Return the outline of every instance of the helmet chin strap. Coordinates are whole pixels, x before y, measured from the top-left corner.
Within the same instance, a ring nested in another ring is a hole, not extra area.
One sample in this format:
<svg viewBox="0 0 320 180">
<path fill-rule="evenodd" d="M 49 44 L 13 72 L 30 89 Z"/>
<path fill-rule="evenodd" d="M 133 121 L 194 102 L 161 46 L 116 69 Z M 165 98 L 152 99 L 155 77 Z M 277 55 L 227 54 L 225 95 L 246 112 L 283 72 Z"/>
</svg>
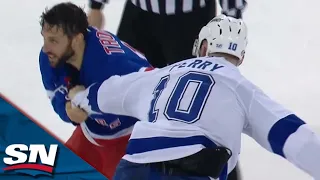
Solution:
<svg viewBox="0 0 320 180">
<path fill-rule="evenodd" d="M 199 39 L 195 39 L 193 46 L 192 53 L 193 56 L 198 57 L 200 56 L 199 45 Z"/>
</svg>

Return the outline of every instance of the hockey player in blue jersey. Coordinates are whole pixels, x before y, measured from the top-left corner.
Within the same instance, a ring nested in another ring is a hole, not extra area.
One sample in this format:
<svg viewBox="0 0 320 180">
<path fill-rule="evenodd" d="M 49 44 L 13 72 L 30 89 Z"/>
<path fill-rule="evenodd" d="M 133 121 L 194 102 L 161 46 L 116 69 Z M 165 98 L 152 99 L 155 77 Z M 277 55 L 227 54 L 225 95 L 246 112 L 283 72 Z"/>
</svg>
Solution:
<svg viewBox="0 0 320 180">
<path fill-rule="evenodd" d="M 55 111 L 63 121 L 77 125 L 76 129 L 71 138 L 67 141 L 66 145 L 95 168 L 109 178 L 111 178 L 119 161 L 124 154 L 127 143 L 133 126 L 137 120 L 136 118 L 111 114 L 92 113 L 89 118 L 81 109 L 73 106 L 67 97 L 69 89 L 76 85 L 82 85 L 86 87 L 97 81 L 101 81 L 108 78 L 113 75 L 124 75 L 132 72 L 143 71 L 151 67 L 143 55 L 127 44 L 123 42 L 110 32 L 97 30 L 88 25 L 86 13 L 82 9 L 71 3 L 60 3 L 45 11 L 41 17 L 41 33 L 43 37 L 44 43 L 39 56 L 40 67 L 43 83 Z M 86 150 L 90 148 L 90 153 Z"/>
<path fill-rule="evenodd" d="M 320 180 L 320 136 L 313 132 L 307 124 L 293 112 L 287 109 L 269 97 L 260 89 L 243 76 L 237 68 L 243 61 L 247 43 L 247 27 L 243 21 L 222 15 L 213 19 L 200 31 L 198 40 L 195 44 L 194 53 L 198 58 L 188 59 L 161 69 L 145 72 L 132 73 L 124 76 L 113 76 L 103 82 L 96 83 L 85 90 L 78 86 L 69 92 L 69 98 L 77 105 L 89 113 L 94 109 L 104 113 L 112 113 L 136 117 L 141 120 L 135 124 L 125 155 L 118 166 L 114 180 L 153 180 L 157 179 L 170 180 L 207 180 L 214 179 L 225 180 L 227 175 L 235 166 L 239 158 L 241 143 L 241 133 L 245 133 L 251 137 L 265 149 L 284 158 L 316 179 Z"/>
</svg>

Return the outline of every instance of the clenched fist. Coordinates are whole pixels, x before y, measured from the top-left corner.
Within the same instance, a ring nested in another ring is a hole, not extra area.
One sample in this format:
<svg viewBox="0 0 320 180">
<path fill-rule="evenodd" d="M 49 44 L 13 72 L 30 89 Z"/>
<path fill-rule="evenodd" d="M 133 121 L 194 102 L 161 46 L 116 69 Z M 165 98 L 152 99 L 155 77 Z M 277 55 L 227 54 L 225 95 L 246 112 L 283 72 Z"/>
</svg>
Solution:
<svg viewBox="0 0 320 180">
<path fill-rule="evenodd" d="M 76 85 L 76 86 L 70 89 L 68 95 L 69 99 L 73 99 L 77 93 L 78 93 L 85 90 L 85 87 L 84 86 Z"/>
<path fill-rule="evenodd" d="M 66 103 L 66 112 L 71 121 L 75 122 L 76 123 L 81 123 L 85 121 L 88 117 L 88 114 L 83 110 L 78 107 L 74 106 L 73 107 L 70 101 Z"/>
<path fill-rule="evenodd" d="M 73 105 L 72 104 L 71 102 L 67 102 L 66 105 L 66 112 L 68 116 L 71 120 L 72 121 L 76 123 L 80 123 L 85 121 L 88 117 L 88 115 L 85 111 L 78 107 Z M 68 95 L 69 99 L 74 99 L 77 94 L 77 93 L 81 92 L 85 90 L 85 87 L 83 86 L 78 85 L 69 90 L 69 91 Z"/>
</svg>

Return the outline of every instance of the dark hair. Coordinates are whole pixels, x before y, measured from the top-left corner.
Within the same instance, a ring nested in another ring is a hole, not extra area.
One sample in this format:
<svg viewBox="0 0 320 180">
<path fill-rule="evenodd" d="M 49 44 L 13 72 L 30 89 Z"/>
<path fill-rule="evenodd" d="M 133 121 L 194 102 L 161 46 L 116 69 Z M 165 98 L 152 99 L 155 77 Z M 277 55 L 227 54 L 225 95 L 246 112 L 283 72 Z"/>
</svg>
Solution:
<svg viewBox="0 0 320 180">
<path fill-rule="evenodd" d="M 58 28 L 62 28 L 63 32 L 69 37 L 71 37 L 79 33 L 82 33 L 85 37 L 87 33 L 88 23 L 87 16 L 83 9 L 74 4 L 70 2 L 65 2 L 67 3 L 60 3 L 54 6 L 50 9 L 45 9 L 41 16 L 40 24 L 43 29 L 44 25 L 44 24 L 48 24 L 50 28 L 57 26 Z"/>
</svg>

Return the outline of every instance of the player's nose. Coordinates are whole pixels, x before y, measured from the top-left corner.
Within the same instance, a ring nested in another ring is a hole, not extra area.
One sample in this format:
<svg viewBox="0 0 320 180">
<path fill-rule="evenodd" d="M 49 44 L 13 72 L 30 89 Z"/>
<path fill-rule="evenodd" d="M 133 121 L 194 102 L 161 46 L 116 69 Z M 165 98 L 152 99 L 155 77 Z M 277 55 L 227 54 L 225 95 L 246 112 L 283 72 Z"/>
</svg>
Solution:
<svg viewBox="0 0 320 180">
<path fill-rule="evenodd" d="M 45 42 L 42 48 L 42 49 L 44 53 L 48 53 L 50 51 L 50 47 L 49 49 L 48 44 L 47 46 Z"/>
</svg>

